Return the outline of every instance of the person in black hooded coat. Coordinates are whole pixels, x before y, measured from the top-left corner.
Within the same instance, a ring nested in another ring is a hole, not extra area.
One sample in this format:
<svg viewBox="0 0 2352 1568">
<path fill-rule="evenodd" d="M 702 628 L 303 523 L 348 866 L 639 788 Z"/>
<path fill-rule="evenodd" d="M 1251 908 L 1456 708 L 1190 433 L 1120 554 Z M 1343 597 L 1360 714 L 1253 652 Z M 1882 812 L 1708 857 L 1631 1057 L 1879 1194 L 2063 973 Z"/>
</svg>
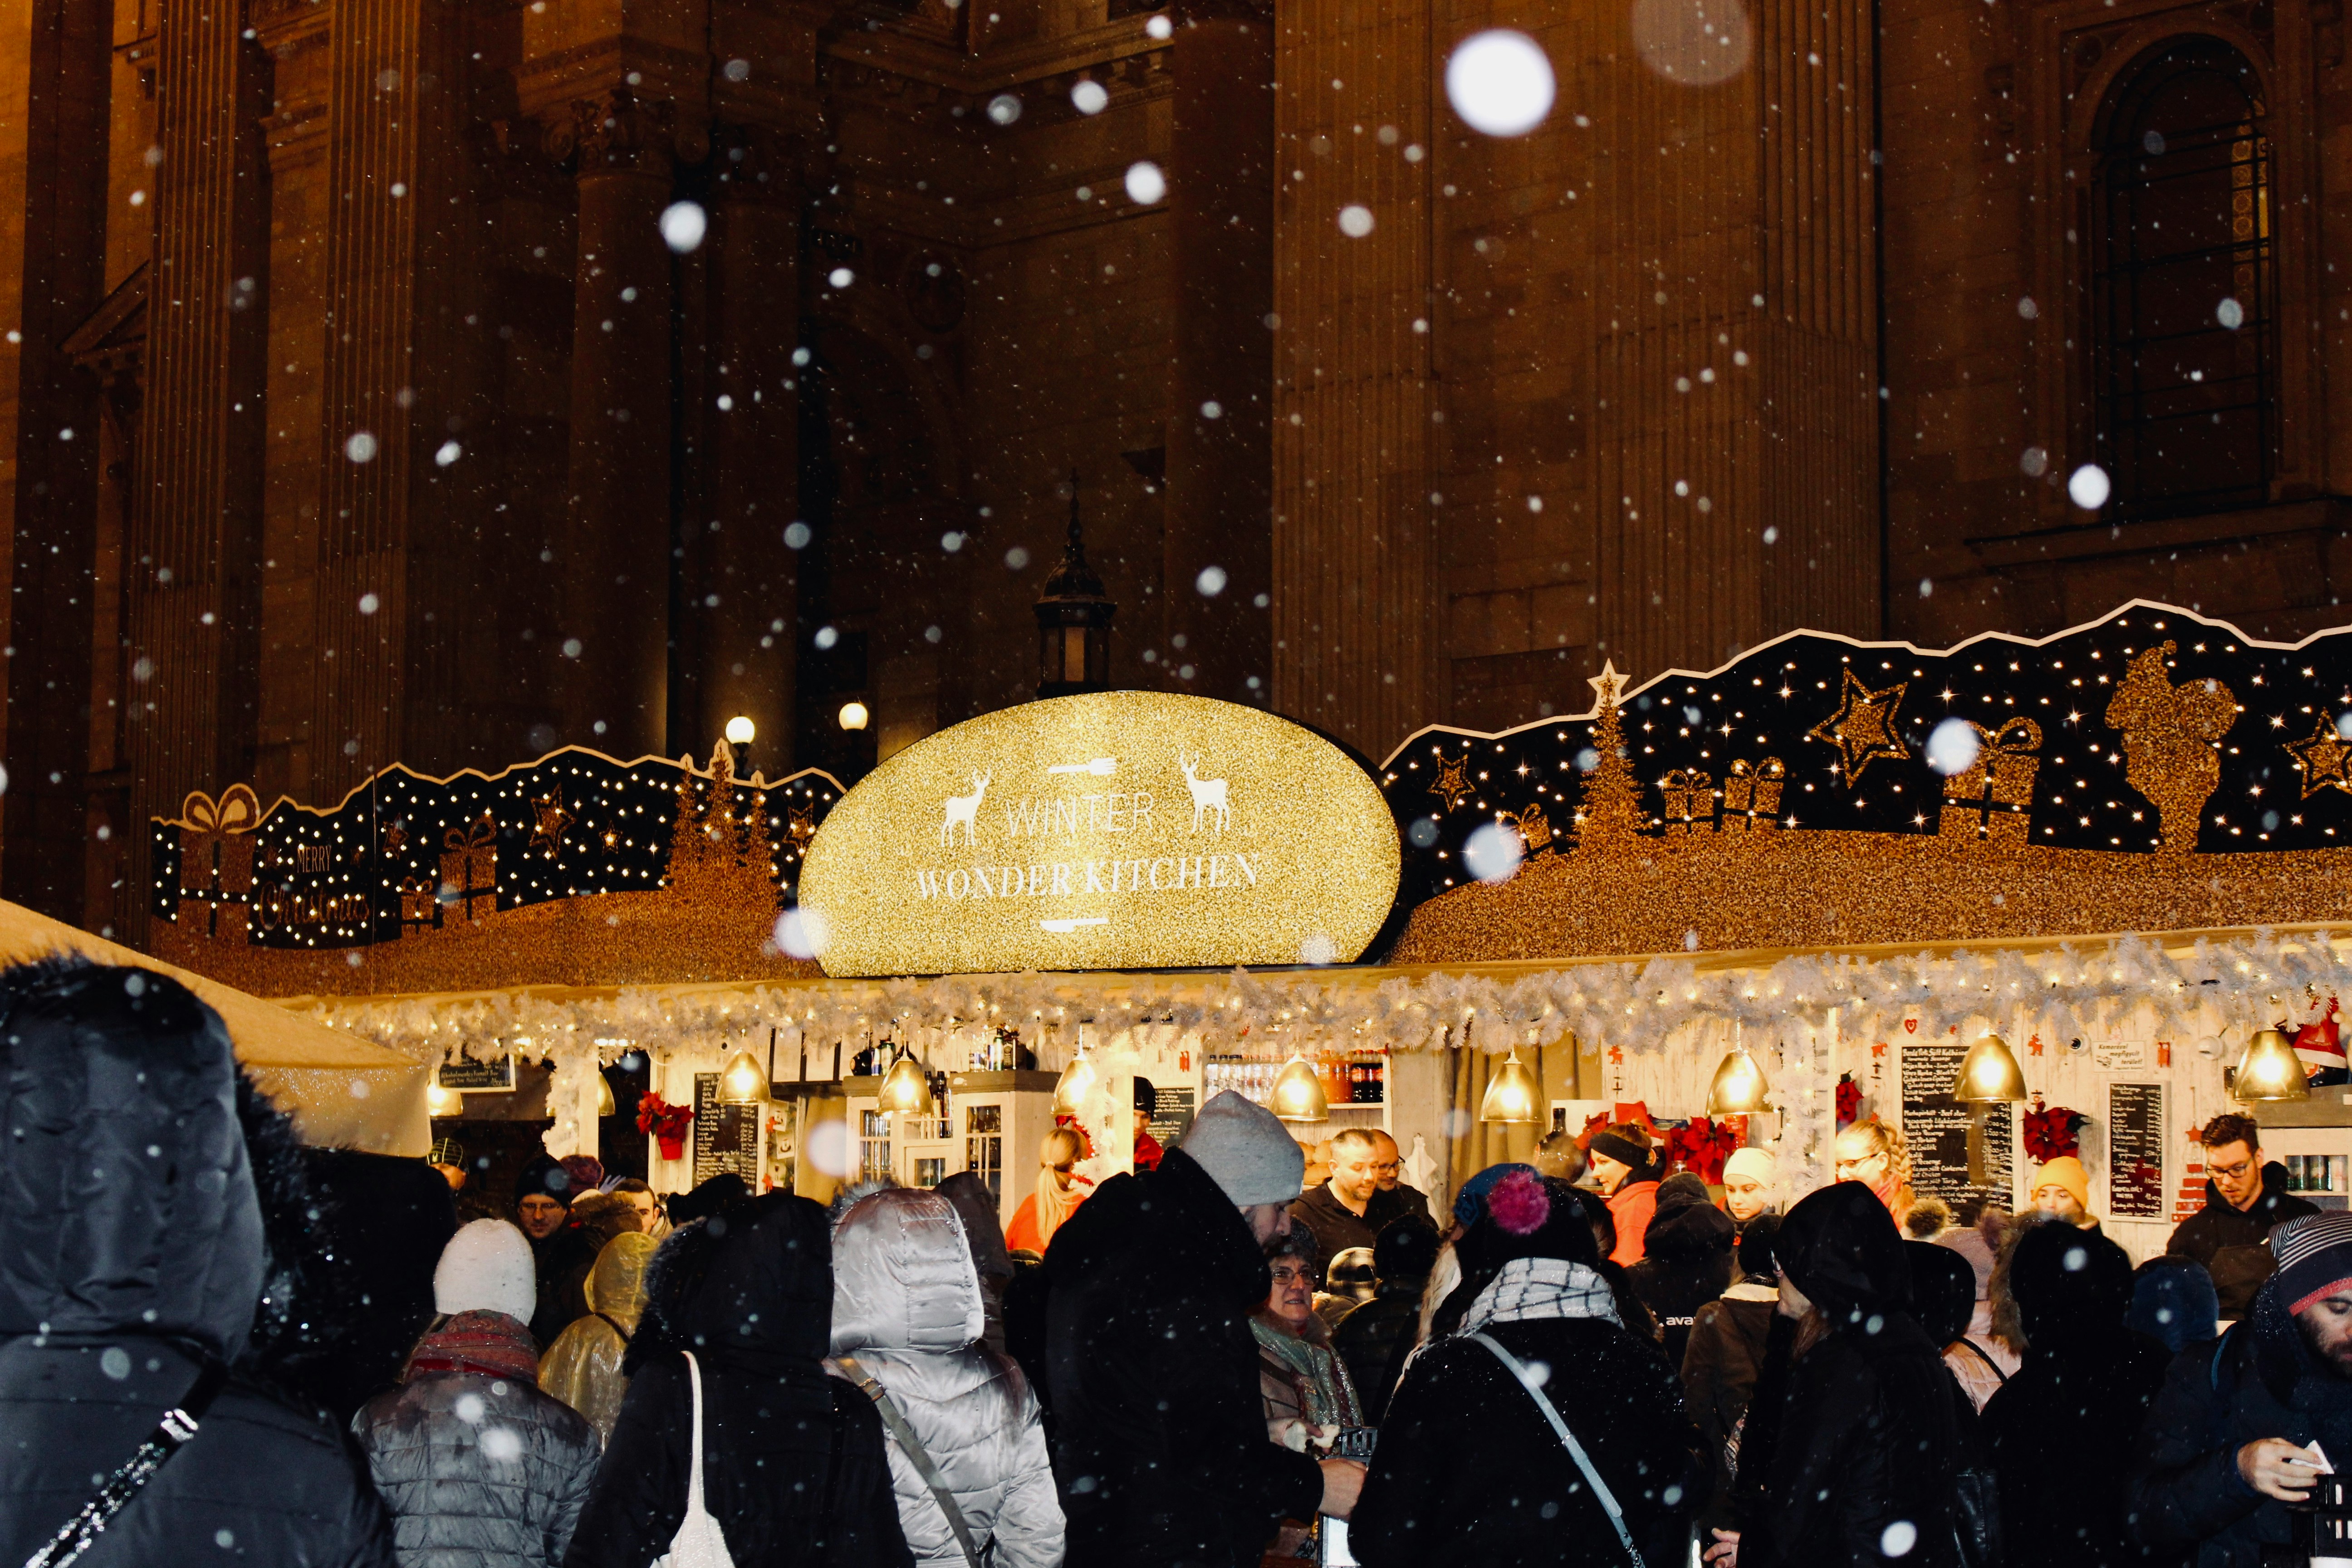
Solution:
<svg viewBox="0 0 2352 1568">
<path fill-rule="evenodd" d="M 1769 1330 L 1777 1316 L 1779 1274 L 1773 1250 L 1780 1218 L 1776 1213 L 1756 1215 L 1742 1230 L 1736 1256 L 1741 1277 L 1717 1300 L 1702 1305 L 1695 1313 L 1680 1370 L 1685 1403 L 1705 1440 L 1714 1474 L 1711 1498 L 1703 1516 L 1709 1526 L 1727 1524 L 1733 1460 L 1766 1352 Z"/>
<path fill-rule="evenodd" d="M 1934 1345 L 1909 1312 L 1910 1270 L 1904 1240 L 1884 1205 L 1863 1183 L 1843 1182 L 1815 1191 L 1783 1218 L 1774 1249 L 1781 1268 L 1780 1313 L 1801 1316 L 1785 1366 L 1785 1393 L 1770 1414 L 1767 1452 L 1752 1455 L 1743 1447 L 1739 1491 L 1747 1501 L 1742 1530 L 1708 1552 L 1709 1561 L 1751 1568 L 1952 1568 L 1958 1560 L 1952 1479 L 1977 1457 L 1973 1414 Z M 1750 1415 L 1748 1442 L 1758 1436 L 1756 1415 L 1778 1382 L 1769 1352 Z"/>
<path fill-rule="evenodd" d="M 780 1191 L 736 1204 L 667 1237 L 648 1268 L 646 1305 L 622 1363 L 630 1384 L 564 1561 L 567 1568 L 646 1568 L 667 1552 L 685 1515 L 692 1430 L 688 1351 L 701 1370 L 705 1506 L 718 1520 L 738 1568 L 912 1568 L 900 1527 L 878 1414 L 856 1386 L 824 1373 L 834 1291 L 826 1211 L 810 1200 Z"/>
<path fill-rule="evenodd" d="M 2008 1568 L 2098 1568 L 2179 1559 L 2146 1550 L 2129 1540 L 2126 1510 L 2132 1457 L 2126 1437 L 2137 1431 L 2165 1379 L 2169 1352 L 2124 1326 L 2133 1289 L 2132 1264 L 2123 1248 L 2097 1233 L 2063 1225 L 2035 1226 L 2018 1241 L 2007 1279 L 2023 1321 L 2028 1345 L 2022 1366 L 1994 1393 L 1982 1412 L 1982 1427 L 1997 1476 Z"/>
<path fill-rule="evenodd" d="M 44 1546 L 190 1392 L 205 1363 L 227 1363 L 232 1372 L 190 1441 L 161 1467 L 81 1558 L 77 1568 L 183 1562 L 193 1553 L 314 1568 L 394 1568 L 390 1523 L 349 1440 L 324 1417 L 275 1390 L 341 1314 L 334 1301 L 305 1299 L 303 1286 L 329 1276 L 303 1248 L 312 1203 L 289 1124 L 238 1072 L 222 1020 L 177 982 L 153 972 L 65 960 L 11 969 L 0 980 L 0 1563 L 21 1563 Z"/>
<path fill-rule="evenodd" d="M 1702 1177 L 1682 1172 L 1659 1184 L 1655 1208 L 1645 1236 L 1645 1256 L 1626 1269 L 1628 1279 L 1662 1327 L 1662 1345 L 1670 1368 L 1681 1369 L 1696 1312 L 1704 1305 L 1718 1299 L 1734 1281 L 1738 1228 L 1727 1215 L 1714 1207 Z"/>
<path fill-rule="evenodd" d="M 1463 1277 L 1432 1318 L 1431 1341 L 1412 1362 L 1387 1406 L 1372 1466 L 1349 1525 L 1349 1546 L 1366 1568 L 1509 1568 L 1628 1562 L 1615 1531 L 1534 1396 L 1475 1334 L 1489 1335 L 1530 1370 L 1610 1489 L 1646 1563 L 1675 1566 L 1685 1561 L 1689 1520 L 1706 1495 L 1709 1469 L 1698 1432 L 1685 1413 L 1677 1382 L 1653 1349 L 1622 1328 L 1584 1212 L 1568 1184 L 1517 1171 L 1494 1186 L 1476 1222 L 1454 1244 Z"/>
</svg>

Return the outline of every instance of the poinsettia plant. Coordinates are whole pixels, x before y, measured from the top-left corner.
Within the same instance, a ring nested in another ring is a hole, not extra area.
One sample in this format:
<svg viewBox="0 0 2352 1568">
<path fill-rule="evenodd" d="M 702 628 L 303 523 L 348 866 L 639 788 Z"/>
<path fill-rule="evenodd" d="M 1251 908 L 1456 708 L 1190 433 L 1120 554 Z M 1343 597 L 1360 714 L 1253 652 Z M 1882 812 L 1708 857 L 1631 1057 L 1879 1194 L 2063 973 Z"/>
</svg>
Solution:
<svg viewBox="0 0 2352 1568">
<path fill-rule="evenodd" d="M 1699 1175 L 1711 1185 L 1720 1184 L 1725 1162 L 1745 1141 L 1744 1130 L 1730 1118 L 1719 1124 L 1704 1116 L 1693 1119 L 1687 1125 L 1667 1130 L 1664 1142 L 1668 1156 L 1681 1169 Z"/>
<path fill-rule="evenodd" d="M 654 1137 L 658 1142 L 662 1158 L 674 1161 L 682 1157 L 685 1135 L 696 1113 L 691 1107 L 667 1102 L 656 1094 L 648 1091 L 640 1098 L 637 1114 L 637 1127 L 641 1132 Z"/>
<path fill-rule="evenodd" d="M 1842 1074 L 1835 1089 L 1836 1116 L 1837 1125 L 1841 1131 L 1856 1120 L 1862 1097 L 1862 1091 L 1850 1074 Z"/>
<path fill-rule="evenodd" d="M 2022 1117 L 2022 1138 L 2027 1153 L 2039 1163 L 2078 1154 L 2079 1149 L 2079 1131 L 2088 1119 L 2081 1113 L 2065 1107 L 2042 1108 L 2038 1106 Z"/>
</svg>

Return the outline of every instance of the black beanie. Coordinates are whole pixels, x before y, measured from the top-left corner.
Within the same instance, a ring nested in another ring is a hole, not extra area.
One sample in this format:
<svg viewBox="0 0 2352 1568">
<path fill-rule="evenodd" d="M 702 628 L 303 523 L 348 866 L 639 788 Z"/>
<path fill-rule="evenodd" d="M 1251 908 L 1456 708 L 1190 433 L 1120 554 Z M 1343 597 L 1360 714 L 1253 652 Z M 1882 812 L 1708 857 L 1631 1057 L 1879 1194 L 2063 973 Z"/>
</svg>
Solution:
<svg viewBox="0 0 2352 1568">
<path fill-rule="evenodd" d="M 518 1175 L 514 1191 L 516 1203 L 533 1194 L 548 1196 L 569 1207 L 572 1195 L 572 1178 L 560 1163 L 551 1156 L 542 1153 L 527 1164 Z"/>
<path fill-rule="evenodd" d="M 1390 1222 L 1377 1233 L 1374 1249 L 1374 1275 L 1381 1282 L 1407 1282 L 1425 1280 L 1433 1268 L 1441 1246 L 1436 1229 L 1417 1215 L 1408 1215 Z"/>
<path fill-rule="evenodd" d="M 1614 1160 L 1632 1168 L 1637 1178 L 1650 1168 L 1654 1150 L 1649 1145 L 1637 1142 L 1624 1131 L 1612 1127 L 1594 1131 L 1588 1142 L 1588 1152 Z"/>
</svg>

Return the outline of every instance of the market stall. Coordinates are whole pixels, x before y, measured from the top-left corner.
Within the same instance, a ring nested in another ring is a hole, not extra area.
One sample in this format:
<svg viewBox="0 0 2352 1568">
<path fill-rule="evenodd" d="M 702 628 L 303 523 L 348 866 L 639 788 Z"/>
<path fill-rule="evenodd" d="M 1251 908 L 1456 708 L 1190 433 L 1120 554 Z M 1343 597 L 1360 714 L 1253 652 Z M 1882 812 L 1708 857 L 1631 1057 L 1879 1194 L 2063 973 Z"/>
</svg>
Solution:
<svg viewBox="0 0 2352 1568">
<path fill-rule="evenodd" d="M 2073 1145 L 2111 1232 L 2145 1255 L 2201 1188 L 2191 1129 L 2249 1096 L 2295 1182 L 2340 1203 L 2352 1152 L 2336 1019 L 2352 853 L 2352 637 L 2271 646 L 2173 607 L 2138 604 L 2038 643 L 1994 637 L 1940 652 L 1794 633 L 1705 675 L 1673 671 L 1634 689 L 1604 669 L 1592 711 L 1494 734 L 1424 730 L 1375 768 L 1260 710 L 1158 693 L 1097 693 L 1018 707 L 941 731 L 895 755 L 850 792 L 821 774 L 737 781 L 723 746 L 707 766 L 565 751 L 491 778 L 384 773 L 329 810 L 257 813 L 238 842 L 194 810 L 157 827 L 164 952 L 299 1002 L 321 1021 L 431 1061 L 543 1060 L 546 1147 L 591 1149 L 614 1065 L 630 1062 L 677 1135 L 646 1148 L 655 1184 L 673 1191 L 720 1168 L 813 1192 L 865 1173 L 918 1182 L 978 1169 L 1010 1206 L 1034 1175 L 1034 1130 L 1062 1120 L 1086 1130 L 1089 1177 L 1124 1167 L 1139 1122 L 1171 1135 L 1218 1088 L 1291 1097 L 1302 1142 L 1358 1124 L 1391 1131 L 1414 1182 L 1442 1199 L 1469 1171 L 1597 1117 L 1648 1119 L 1682 1162 L 1706 1172 L 1740 1142 L 1774 1143 L 1792 1194 L 1825 1180 L 1840 1120 L 1875 1113 L 1906 1128 L 1922 1191 L 1966 1205 L 2019 1202 L 2032 1164 Z M 2278 1027 L 2306 1064 L 2287 1102 L 2230 1079 L 2259 1032 Z M 1953 1100 L 1962 1058 L 1993 1037 L 2019 1065 L 1997 1103 Z M 1742 1054 L 1769 1087 L 1726 1117 L 1708 1113 L 1717 1068 Z"/>
</svg>

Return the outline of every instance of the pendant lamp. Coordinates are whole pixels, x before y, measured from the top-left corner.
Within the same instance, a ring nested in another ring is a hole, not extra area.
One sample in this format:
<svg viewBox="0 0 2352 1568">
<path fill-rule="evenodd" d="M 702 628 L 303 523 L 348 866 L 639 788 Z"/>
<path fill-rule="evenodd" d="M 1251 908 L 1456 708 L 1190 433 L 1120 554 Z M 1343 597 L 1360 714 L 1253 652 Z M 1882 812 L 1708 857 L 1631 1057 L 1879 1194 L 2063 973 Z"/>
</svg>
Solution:
<svg viewBox="0 0 2352 1568">
<path fill-rule="evenodd" d="M 1097 1086 L 1098 1070 L 1087 1054 L 1082 1025 L 1076 1053 L 1064 1070 L 1055 1087 L 1053 1107 L 1055 1116 L 1076 1116 Z"/>
<path fill-rule="evenodd" d="M 1985 1185 L 1990 1182 L 1992 1166 L 1987 1143 L 1990 1118 L 1993 1105 L 2023 1101 L 2028 1097 L 2021 1067 L 2005 1041 L 1997 1035 L 1986 1035 L 1968 1049 L 1957 1071 L 1952 1095 L 1956 1102 L 1969 1107 L 1970 1119 L 1966 1140 L 1968 1175 L 1971 1185 Z"/>
<path fill-rule="evenodd" d="M 878 1096 L 879 1108 L 883 1112 L 924 1117 L 935 1114 L 935 1104 L 928 1075 L 911 1053 L 902 1053 L 886 1073 Z"/>
<path fill-rule="evenodd" d="M 1303 1056 L 1295 1053 L 1276 1079 L 1269 1094 L 1269 1107 L 1279 1120 L 1289 1122 L 1313 1123 L 1328 1121 L 1328 1102 L 1319 1076 Z"/>
<path fill-rule="evenodd" d="M 444 1118 L 458 1116 L 462 1110 L 462 1095 L 441 1085 L 436 1073 L 427 1083 L 426 1104 L 429 1118 Z"/>
<path fill-rule="evenodd" d="M 2236 1067 L 2231 1086 L 2232 1098 L 2242 1102 L 2272 1102 L 2306 1100 L 2310 1096 L 2306 1070 L 2285 1034 L 2273 1027 L 2254 1031 Z"/>
<path fill-rule="evenodd" d="M 1736 1046 L 1719 1063 L 1709 1086 L 1706 1109 L 1710 1118 L 1765 1112 L 1770 1087 L 1761 1068 L 1743 1047 Z"/>
<path fill-rule="evenodd" d="M 2021 1068 L 2005 1041 L 1997 1035 L 1986 1035 L 1970 1047 L 1958 1067 L 1952 1092 L 1953 1100 L 1961 1104 L 1980 1105 L 2023 1101 L 2028 1097 Z"/>
<path fill-rule="evenodd" d="M 768 1087 L 765 1070 L 757 1058 L 746 1048 L 734 1054 L 722 1069 L 717 1100 L 722 1104 L 743 1105 L 760 1103 L 767 1098 Z"/>
<path fill-rule="evenodd" d="M 600 1118 L 611 1116 L 617 1113 L 617 1106 L 609 1080 L 600 1069 L 597 1075 L 598 1096 L 595 1115 Z"/>
<path fill-rule="evenodd" d="M 1510 1125 L 1536 1124 L 1541 1121 L 1542 1089 L 1534 1072 L 1517 1060 L 1515 1046 L 1507 1054 L 1506 1062 L 1496 1069 L 1481 1103 L 1480 1121 L 1486 1123 Z"/>
</svg>

